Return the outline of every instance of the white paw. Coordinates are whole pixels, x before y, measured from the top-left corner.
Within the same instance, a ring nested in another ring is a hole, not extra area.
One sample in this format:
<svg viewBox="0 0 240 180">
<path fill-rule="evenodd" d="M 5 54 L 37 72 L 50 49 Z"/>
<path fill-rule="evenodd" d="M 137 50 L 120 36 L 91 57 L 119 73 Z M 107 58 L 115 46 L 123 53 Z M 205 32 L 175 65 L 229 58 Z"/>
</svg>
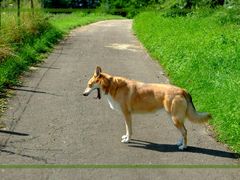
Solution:
<svg viewBox="0 0 240 180">
<path fill-rule="evenodd" d="M 186 145 L 182 145 L 178 147 L 179 150 L 183 150 L 187 148 L 187 146 Z"/>
<path fill-rule="evenodd" d="M 121 142 L 124 143 L 128 143 L 130 139 L 128 135 L 124 135 L 123 137 L 122 135 L 122 139 Z"/>
<path fill-rule="evenodd" d="M 127 137 L 127 135 L 123 135 L 122 138 L 122 139 L 126 139 Z"/>
<path fill-rule="evenodd" d="M 179 146 L 183 145 L 183 138 L 180 138 L 177 143 L 176 145 Z"/>
</svg>

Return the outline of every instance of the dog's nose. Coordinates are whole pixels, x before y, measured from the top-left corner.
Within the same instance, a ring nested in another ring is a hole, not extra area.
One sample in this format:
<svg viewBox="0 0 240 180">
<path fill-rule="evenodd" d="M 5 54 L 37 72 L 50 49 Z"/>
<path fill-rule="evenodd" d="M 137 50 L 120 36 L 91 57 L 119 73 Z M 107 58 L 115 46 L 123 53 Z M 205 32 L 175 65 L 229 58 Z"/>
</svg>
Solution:
<svg viewBox="0 0 240 180">
<path fill-rule="evenodd" d="M 83 93 L 83 96 L 88 96 L 88 93 Z"/>
</svg>

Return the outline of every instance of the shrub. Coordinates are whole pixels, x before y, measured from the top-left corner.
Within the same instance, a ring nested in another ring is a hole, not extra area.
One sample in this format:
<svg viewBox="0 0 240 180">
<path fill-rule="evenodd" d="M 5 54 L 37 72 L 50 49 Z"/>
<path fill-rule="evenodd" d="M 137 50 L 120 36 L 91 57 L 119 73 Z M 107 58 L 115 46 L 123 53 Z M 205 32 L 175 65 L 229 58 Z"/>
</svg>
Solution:
<svg viewBox="0 0 240 180">
<path fill-rule="evenodd" d="M 103 11 L 104 12 L 112 14 L 119 15 L 126 17 L 131 18 L 138 14 L 140 12 L 145 8 L 150 5 L 155 4 L 160 4 L 164 2 L 163 0 L 102 0 L 101 5 L 101 7 L 100 7 Z"/>
</svg>

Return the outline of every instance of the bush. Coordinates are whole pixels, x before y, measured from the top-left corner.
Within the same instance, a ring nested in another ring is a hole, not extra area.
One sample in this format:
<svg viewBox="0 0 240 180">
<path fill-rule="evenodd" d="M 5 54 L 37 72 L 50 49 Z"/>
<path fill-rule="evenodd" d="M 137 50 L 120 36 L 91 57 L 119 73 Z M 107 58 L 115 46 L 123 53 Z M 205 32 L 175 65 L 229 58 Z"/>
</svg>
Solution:
<svg viewBox="0 0 240 180">
<path fill-rule="evenodd" d="M 229 12 L 226 13 L 228 14 L 227 16 L 232 14 L 235 18 L 238 16 L 239 8 L 237 8 L 238 0 L 196 0 L 180 0 L 180 1 L 173 3 L 172 4 L 169 8 L 166 8 L 165 12 L 165 16 L 168 17 L 186 16 L 189 15 L 193 14 L 197 9 L 197 14 L 199 11 L 205 13 L 209 11 L 214 11 L 214 9 L 219 7 L 220 6 L 225 7 L 229 7 Z M 225 17 L 223 17 L 223 22 L 225 18 L 230 18 L 225 16 Z M 235 9 L 235 10 L 231 10 L 231 9 Z"/>
<path fill-rule="evenodd" d="M 230 24 L 232 23 L 240 25 L 240 7 L 238 6 L 234 6 L 227 8 L 223 11 L 220 11 L 220 12 L 216 14 L 216 18 L 218 19 L 219 23 L 223 25 L 226 24 Z"/>
<path fill-rule="evenodd" d="M 43 4 L 45 8 L 96 8 L 99 4 L 100 0 L 43 0 Z"/>
<path fill-rule="evenodd" d="M 167 9 L 164 15 L 164 16 L 169 17 L 185 16 L 186 16 L 191 13 L 192 13 L 192 9 L 185 8 L 179 5 L 180 4 L 176 4 L 172 6 L 169 8 L 171 9 Z"/>
<path fill-rule="evenodd" d="M 109 13 L 112 14 L 119 15 L 130 18 L 134 17 L 136 15 L 148 6 L 154 4 L 160 4 L 164 2 L 164 0 L 102 0 L 100 9 L 101 8 L 103 12 Z"/>
<path fill-rule="evenodd" d="M 66 8 L 70 7 L 71 3 L 71 1 L 69 0 L 43 0 L 43 4 L 44 8 Z"/>
</svg>

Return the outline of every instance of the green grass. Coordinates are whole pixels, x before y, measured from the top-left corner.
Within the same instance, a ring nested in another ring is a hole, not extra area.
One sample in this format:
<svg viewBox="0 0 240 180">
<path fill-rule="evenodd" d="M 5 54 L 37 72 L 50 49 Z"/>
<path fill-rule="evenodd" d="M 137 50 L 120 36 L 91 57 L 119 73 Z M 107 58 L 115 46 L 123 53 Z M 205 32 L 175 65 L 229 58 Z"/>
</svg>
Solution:
<svg viewBox="0 0 240 180">
<path fill-rule="evenodd" d="M 118 16 L 111 15 L 99 13 L 92 13 L 88 14 L 87 12 L 75 11 L 73 13 L 69 14 L 58 14 L 51 17 L 53 18 L 50 18 L 50 23 L 55 27 L 60 30 L 64 32 L 68 32 L 70 30 L 74 28 L 88 24 L 99 21 L 103 20 L 118 19 L 122 19 L 122 17 Z"/>
<path fill-rule="evenodd" d="M 0 41 L 3 42 L 0 47 L 0 92 L 6 87 L 11 85 L 16 84 L 18 76 L 22 71 L 27 70 L 28 66 L 39 61 L 41 58 L 41 52 L 47 52 L 47 48 L 51 46 L 58 41 L 56 40 L 61 37 L 61 33 L 57 29 L 53 27 L 48 23 L 45 15 L 41 13 L 36 14 L 32 18 L 31 13 L 27 12 L 28 13 L 22 13 L 21 18 L 22 23 L 18 26 L 16 20 L 12 13 L 6 14 L 2 17 L 3 19 L 3 23 L 0 32 Z"/>
<path fill-rule="evenodd" d="M 30 65 L 37 63 L 43 59 L 43 53 L 50 52 L 54 44 L 73 28 L 91 23 L 102 20 L 113 19 L 117 19 L 121 17 L 117 16 L 103 14 L 93 13 L 88 14 L 80 11 L 76 11 L 71 14 L 65 14 L 51 15 L 41 14 L 33 19 L 29 14 L 22 15 L 21 20 L 25 23 L 18 27 L 15 20 L 11 15 L 3 17 L 4 20 L 0 35 L 0 42 L 5 42 L 0 45 L 0 91 L 9 86 L 14 85 L 18 82 L 18 77 L 23 71 L 27 70 Z"/>
<path fill-rule="evenodd" d="M 221 15 L 226 12 L 219 11 L 205 15 L 196 13 L 195 15 L 183 17 L 164 17 L 162 13 L 158 12 L 147 12 L 139 14 L 134 20 L 134 30 L 137 36 L 154 58 L 158 60 L 163 67 L 170 78 L 172 83 L 187 89 L 192 94 L 194 103 L 196 106 L 197 110 L 210 112 L 214 118 L 209 122 L 213 126 L 218 138 L 221 142 L 227 143 L 229 147 L 240 154 L 240 105 L 239 101 L 240 97 L 240 27 L 236 23 L 225 21 L 226 17 Z"/>
</svg>

